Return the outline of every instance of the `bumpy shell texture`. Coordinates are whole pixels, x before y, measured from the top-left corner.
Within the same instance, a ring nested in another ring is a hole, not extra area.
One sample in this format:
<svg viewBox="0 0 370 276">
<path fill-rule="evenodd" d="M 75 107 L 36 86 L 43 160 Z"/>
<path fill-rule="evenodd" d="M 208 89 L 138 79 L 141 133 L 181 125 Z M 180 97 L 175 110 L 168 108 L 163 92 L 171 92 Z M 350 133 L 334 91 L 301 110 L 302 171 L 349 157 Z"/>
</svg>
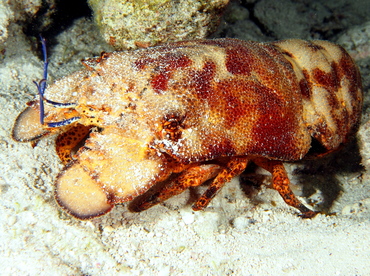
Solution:
<svg viewBox="0 0 370 276">
<path fill-rule="evenodd" d="M 234 39 L 217 39 L 179 42 L 130 52 L 115 52 L 85 61 L 86 69 L 75 73 L 58 81 L 47 89 L 46 97 L 52 101 L 76 103 L 74 108 L 47 107 L 45 122 L 53 122 L 68 119 L 75 116 L 81 117 L 76 123 L 58 128 L 35 127 L 38 105 L 34 104 L 18 117 L 13 132 L 13 138 L 21 142 L 37 139 L 46 134 L 63 133 L 57 144 L 57 151 L 71 153 L 74 148 L 73 158 L 61 157 L 67 165 L 56 180 L 56 200 L 68 212 L 79 219 L 89 219 L 106 213 L 116 204 L 131 200 L 145 192 L 159 182 L 167 181 L 175 188 L 154 200 L 146 199 L 158 203 L 190 186 L 198 185 L 207 180 L 200 177 L 200 171 L 205 170 L 208 178 L 215 178 L 213 190 L 208 193 L 207 203 L 229 178 L 240 173 L 250 160 L 268 169 L 273 174 L 275 186 L 287 203 L 305 212 L 309 212 L 297 201 L 289 201 L 294 196 L 290 190 L 279 189 L 286 177 L 280 161 L 291 161 L 303 159 L 310 151 L 313 139 L 323 147 L 322 153 L 331 152 L 347 141 L 358 127 L 362 103 L 361 79 L 357 68 L 350 57 L 340 46 L 324 41 L 287 40 L 270 43 L 247 42 Z M 88 127 L 89 135 L 75 135 L 79 128 L 77 124 Z M 197 185 L 188 180 L 190 175 L 199 180 Z"/>
</svg>

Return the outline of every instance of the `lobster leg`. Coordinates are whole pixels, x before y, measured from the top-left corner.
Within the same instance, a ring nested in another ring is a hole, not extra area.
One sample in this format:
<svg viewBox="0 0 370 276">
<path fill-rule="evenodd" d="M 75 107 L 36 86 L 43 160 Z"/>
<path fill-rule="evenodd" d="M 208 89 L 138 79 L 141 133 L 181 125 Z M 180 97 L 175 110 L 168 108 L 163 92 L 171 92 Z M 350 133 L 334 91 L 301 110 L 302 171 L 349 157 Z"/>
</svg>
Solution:
<svg viewBox="0 0 370 276">
<path fill-rule="evenodd" d="M 290 188 L 290 182 L 285 169 L 281 161 L 274 160 L 270 160 L 263 158 L 252 159 L 254 163 L 270 172 L 272 175 L 272 185 L 275 190 L 277 190 L 287 204 L 298 209 L 302 213 L 301 217 L 306 218 L 312 218 L 318 213 L 309 209 L 300 202 L 296 197 L 293 192 Z"/>
<path fill-rule="evenodd" d="M 135 212 L 139 212 L 145 210 L 170 198 L 181 193 L 190 187 L 199 186 L 206 181 L 215 177 L 219 173 L 220 169 L 220 165 L 210 164 L 201 165 L 193 166 L 187 169 L 181 173 L 176 178 L 171 181 L 163 183 L 162 187 L 150 191 L 134 200 L 130 206 L 130 210 Z"/>
<path fill-rule="evenodd" d="M 56 140 L 56 151 L 63 164 L 67 164 L 73 160 L 72 155 L 73 155 L 73 151 L 78 147 L 79 143 L 85 139 L 89 133 L 91 128 L 92 127 L 81 125 L 82 124 L 77 124 L 58 136 Z"/>
<path fill-rule="evenodd" d="M 208 188 L 198 200 L 194 204 L 192 208 L 196 211 L 205 209 L 209 203 L 215 196 L 222 187 L 234 177 L 242 173 L 245 169 L 248 163 L 248 159 L 245 157 L 237 157 L 231 159 L 216 177 L 212 182 Z"/>
</svg>

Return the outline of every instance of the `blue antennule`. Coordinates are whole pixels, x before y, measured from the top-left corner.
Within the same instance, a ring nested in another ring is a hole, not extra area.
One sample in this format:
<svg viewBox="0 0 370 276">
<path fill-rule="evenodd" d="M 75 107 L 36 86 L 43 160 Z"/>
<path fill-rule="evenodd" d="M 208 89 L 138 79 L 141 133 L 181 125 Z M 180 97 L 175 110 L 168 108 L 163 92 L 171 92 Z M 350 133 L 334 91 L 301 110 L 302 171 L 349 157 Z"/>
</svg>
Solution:
<svg viewBox="0 0 370 276">
<path fill-rule="evenodd" d="M 60 103 L 49 100 L 44 97 L 44 93 L 47 85 L 48 67 L 48 61 L 46 45 L 46 39 L 41 36 L 40 37 L 42 48 L 44 62 L 43 77 L 39 82 L 33 81 L 36 86 L 38 90 L 39 99 L 40 115 L 40 124 L 44 125 L 45 112 L 44 107 L 44 101 L 49 104 L 57 108 L 69 108 L 77 106 L 75 103 Z M 64 120 L 58 122 L 54 122 L 46 123 L 48 127 L 59 127 L 63 126 L 68 125 L 80 119 L 80 117 L 72 117 L 72 118 Z"/>
</svg>

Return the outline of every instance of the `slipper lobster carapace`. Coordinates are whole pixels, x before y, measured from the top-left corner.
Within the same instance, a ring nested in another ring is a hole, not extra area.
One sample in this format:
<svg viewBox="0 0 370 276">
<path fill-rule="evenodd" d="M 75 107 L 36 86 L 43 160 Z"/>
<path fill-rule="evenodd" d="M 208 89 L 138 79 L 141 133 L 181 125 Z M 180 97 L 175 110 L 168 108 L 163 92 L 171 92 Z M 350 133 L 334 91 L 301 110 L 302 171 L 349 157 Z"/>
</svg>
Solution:
<svg viewBox="0 0 370 276">
<path fill-rule="evenodd" d="M 185 41 L 132 51 L 105 53 L 101 57 L 85 60 L 85 69 L 63 78 L 47 88 L 39 99 L 32 102 L 17 118 L 13 131 L 13 139 L 22 142 L 34 141 L 50 134 L 58 134 L 56 141 L 56 150 L 65 166 L 55 181 L 55 196 L 59 205 L 70 214 L 80 219 L 90 219 L 107 213 L 117 204 L 132 200 L 141 195 L 142 199 L 131 209 L 138 211 L 144 210 L 192 186 L 198 186 L 210 179 L 209 187 L 194 204 L 193 210 L 204 209 L 223 185 L 233 177 L 241 174 L 251 161 L 272 173 L 272 187 L 278 191 L 287 204 L 300 210 L 303 217 L 311 217 L 316 214 L 301 203 L 291 191 L 283 162 L 300 160 L 312 154 L 321 155 L 334 151 L 358 129 L 362 104 L 362 88 L 360 74 L 354 62 L 342 47 L 326 41 L 306 41 L 295 39 L 266 43 L 248 42 L 235 39 L 216 39 L 209 40 Z M 161 182 L 161 187 L 152 192 L 147 190 Z M 315 152 L 313 145 L 320 144 L 320 150 Z M 44 114 L 40 123 L 40 111 Z"/>
</svg>

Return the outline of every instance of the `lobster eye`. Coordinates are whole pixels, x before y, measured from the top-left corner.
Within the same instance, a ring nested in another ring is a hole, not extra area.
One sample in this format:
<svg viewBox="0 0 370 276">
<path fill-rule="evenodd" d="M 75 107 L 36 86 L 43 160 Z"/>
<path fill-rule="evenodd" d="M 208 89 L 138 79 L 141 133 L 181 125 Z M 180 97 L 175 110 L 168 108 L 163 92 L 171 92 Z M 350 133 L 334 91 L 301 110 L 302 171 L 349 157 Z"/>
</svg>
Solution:
<svg viewBox="0 0 370 276">
<path fill-rule="evenodd" d="M 179 121 L 174 118 L 173 118 L 169 119 L 170 120 L 164 122 L 163 125 L 164 129 L 167 131 L 168 131 L 172 132 L 177 130 L 180 124 Z"/>
<path fill-rule="evenodd" d="M 184 126 L 183 122 L 186 116 L 182 116 L 176 113 L 171 113 L 166 115 L 165 115 L 162 121 L 162 126 L 165 133 L 165 137 L 168 139 L 176 141 L 177 140 L 181 138 L 181 133 L 184 128 Z"/>
</svg>

